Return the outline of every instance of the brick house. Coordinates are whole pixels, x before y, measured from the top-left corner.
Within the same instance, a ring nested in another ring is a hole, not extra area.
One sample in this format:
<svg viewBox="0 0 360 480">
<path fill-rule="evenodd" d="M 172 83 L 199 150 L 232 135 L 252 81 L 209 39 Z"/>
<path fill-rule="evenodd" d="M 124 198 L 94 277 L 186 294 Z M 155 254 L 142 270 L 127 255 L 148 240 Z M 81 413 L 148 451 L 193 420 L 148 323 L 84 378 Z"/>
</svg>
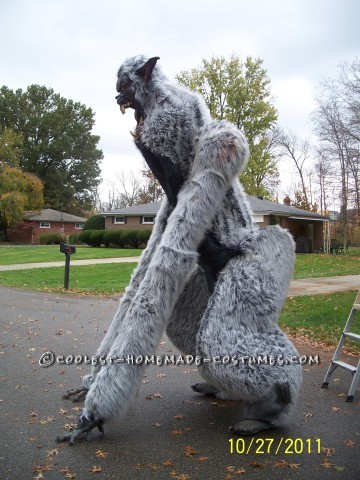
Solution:
<svg viewBox="0 0 360 480">
<path fill-rule="evenodd" d="M 16 225 L 8 230 L 9 240 L 10 242 L 19 243 L 28 243 L 35 244 L 39 243 L 41 234 L 46 233 L 59 233 L 66 237 L 71 233 L 80 233 L 87 218 L 85 218 L 50 209 L 44 209 L 39 212 L 34 213 L 34 212 L 25 214 L 23 220 L 16 223 Z"/>
<path fill-rule="evenodd" d="M 324 225 L 329 220 L 327 216 L 305 210 L 300 209 L 287 205 L 251 196 L 246 196 L 253 212 L 253 219 L 255 223 L 262 227 L 272 224 L 278 224 L 282 227 L 289 230 L 293 236 L 296 243 L 296 250 L 303 253 L 318 252 L 323 247 L 324 239 Z M 105 229 L 152 229 L 156 215 L 160 206 L 160 202 L 152 203 L 107 211 L 102 213 L 105 217 Z"/>
</svg>

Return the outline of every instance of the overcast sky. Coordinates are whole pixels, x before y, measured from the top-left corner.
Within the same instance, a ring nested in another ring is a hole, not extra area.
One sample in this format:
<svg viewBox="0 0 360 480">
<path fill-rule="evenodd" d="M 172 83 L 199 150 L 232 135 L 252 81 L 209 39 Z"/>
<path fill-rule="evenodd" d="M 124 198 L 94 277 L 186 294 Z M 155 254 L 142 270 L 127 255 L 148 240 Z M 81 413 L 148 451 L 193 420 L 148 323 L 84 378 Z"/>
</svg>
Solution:
<svg viewBox="0 0 360 480">
<path fill-rule="evenodd" d="M 134 125 L 132 112 L 122 116 L 114 99 L 117 69 L 125 58 L 138 54 L 161 57 L 159 64 L 170 79 L 181 71 L 200 66 L 202 59 L 215 55 L 228 57 L 234 53 L 244 58 L 248 55 L 262 59 L 271 81 L 271 89 L 279 115 L 279 124 L 303 137 L 310 135 L 310 116 L 321 77 L 336 77 L 338 63 L 360 57 L 360 0 L 199 0 L 0 0 L 0 85 L 24 89 L 31 84 L 45 85 L 66 98 L 82 102 L 96 113 L 95 134 L 100 135 L 100 146 L 104 154 L 102 169 L 103 178 L 110 180 L 121 170 L 139 170 L 142 162 L 129 134 Z M 285 185 L 289 179 L 289 169 L 281 164 L 282 180 Z"/>
</svg>

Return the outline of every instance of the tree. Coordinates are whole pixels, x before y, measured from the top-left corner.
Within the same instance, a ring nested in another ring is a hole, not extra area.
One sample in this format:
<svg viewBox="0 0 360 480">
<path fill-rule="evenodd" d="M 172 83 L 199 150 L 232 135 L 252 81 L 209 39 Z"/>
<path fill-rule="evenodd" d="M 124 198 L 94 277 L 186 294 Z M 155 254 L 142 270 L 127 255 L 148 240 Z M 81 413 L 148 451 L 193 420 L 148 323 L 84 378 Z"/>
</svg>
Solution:
<svg viewBox="0 0 360 480">
<path fill-rule="evenodd" d="M 297 191 L 296 195 L 297 199 L 297 204 L 301 204 L 300 208 L 307 210 L 312 210 L 308 196 L 305 175 L 305 168 L 310 157 L 310 145 L 308 141 L 300 139 L 292 132 L 281 131 L 278 140 L 278 145 L 280 148 L 281 155 L 289 158 L 295 165 L 300 181 L 300 191 Z M 301 202 L 299 199 L 301 196 Z"/>
<path fill-rule="evenodd" d="M 125 173 L 124 171 L 120 171 L 115 177 L 115 182 L 108 182 L 109 187 L 108 194 L 108 210 L 123 208 L 132 206 L 138 203 L 138 198 L 140 193 L 141 187 L 141 178 L 132 171 Z"/>
<path fill-rule="evenodd" d="M 5 166 L 1 168 L 0 181 L 0 222 L 5 231 L 16 222 L 22 219 L 25 210 L 40 210 L 43 205 L 43 184 L 37 177 L 32 174 L 23 171 L 16 167 Z"/>
<path fill-rule="evenodd" d="M 333 184 L 337 191 L 340 202 L 340 219 L 343 244 L 347 243 L 349 231 L 349 212 L 353 206 L 358 213 L 360 209 L 360 62 L 357 58 L 351 62 L 345 62 L 339 66 L 337 78 L 333 79 L 324 79 L 321 83 L 321 92 L 317 100 L 317 108 L 313 115 L 315 131 L 320 141 L 319 149 L 327 160 L 327 164 L 331 165 L 333 174 Z"/>
<path fill-rule="evenodd" d="M 18 167 L 20 162 L 21 154 L 21 149 L 23 144 L 23 140 L 22 135 L 15 132 L 11 129 L 6 129 L 0 133 L 0 169 L 6 165 L 11 166 Z"/>
<path fill-rule="evenodd" d="M 19 89 L 14 92 L 5 86 L 0 89 L 0 134 L 4 135 L 8 128 L 13 130 L 17 136 L 22 135 L 23 143 L 20 148 L 19 165 L 23 170 L 34 174 L 41 179 L 44 185 L 44 198 L 46 206 L 56 209 L 62 209 L 72 213 L 80 213 L 90 209 L 92 202 L 92 190 L 98 185 L 100 170 L 99 163 L 103 156 L 101 151 L 97 147 L 99 137 L 91 134 L 94 123 L 94 114 L 91 109 L 80 103 L 65 99 L 51 89 L 37 85 L 30 85 L 26 91 Z"/>
<path fill-rule="evenodd" d="M 270 196 L 270 192 L 275 189 L 278 182 L 278 175 L 277 162 L 271 148 L 271 138 L 277 119 L 277 112 L 272 104 L 269 86 L 270 81 L 264 68 L 262 59 L 247 57 L 245 62 L 233 54 L 228 61 L 223 57 L 213 57 L 209 60 L 204 59 L 200 68 L 182 72 L 176 76 L 179 83 L 202 94 L 213 118 L 218 119 L 226 119 L 244 131 L 250 146 L 250 159 L 241 180 L 248 194 L 266 196 Z"/>
<path fill-rule="evenodd" d="M 144 180 L 140 188 L 136 202 L 138 204 L 145 204 L 160 201 L 164 195 L 164 192 L 159 182 L 149 167 L 145 164 L 141 174 Z"/>
</svg>

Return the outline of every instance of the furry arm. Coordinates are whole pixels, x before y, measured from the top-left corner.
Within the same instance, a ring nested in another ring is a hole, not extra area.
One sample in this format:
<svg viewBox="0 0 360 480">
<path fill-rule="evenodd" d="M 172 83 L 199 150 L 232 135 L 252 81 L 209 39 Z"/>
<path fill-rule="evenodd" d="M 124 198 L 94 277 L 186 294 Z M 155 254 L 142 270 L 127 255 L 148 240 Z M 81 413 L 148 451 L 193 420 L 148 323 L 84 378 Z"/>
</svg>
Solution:
<svg viewBox="0 0 360 480">
<path fill-rule="evenodd" d="M 240 132 L 225 122 L 220 122 L 212 125 L 199 140 L 191 174 L 179 192 L 177 206 L 168 218 L 167 225 L 143 278 L 123 318 L 121 328 L 109 351 L 109 355 L 125 359 L 129 356 L 144 356 L 153 354 L 167 325 L 175 304 L 181 294 L 187 280 L 195 267 L 198 257 L 197 250 L 200 243 L 211 226 L 233 179 L 245 165 L 248 154 L 246 140 Z M 135 389 L 140 381 L 145 366 L 126 363 L 114 363 L 103 366 L 98 373 L 85 399 L 85 407 L 99 417 L 104 419 L 125 413 Z M 111 370 L 111 382 L 109 382 L 110 369 L 117 369 L 116 375 Z"/>
</svg>

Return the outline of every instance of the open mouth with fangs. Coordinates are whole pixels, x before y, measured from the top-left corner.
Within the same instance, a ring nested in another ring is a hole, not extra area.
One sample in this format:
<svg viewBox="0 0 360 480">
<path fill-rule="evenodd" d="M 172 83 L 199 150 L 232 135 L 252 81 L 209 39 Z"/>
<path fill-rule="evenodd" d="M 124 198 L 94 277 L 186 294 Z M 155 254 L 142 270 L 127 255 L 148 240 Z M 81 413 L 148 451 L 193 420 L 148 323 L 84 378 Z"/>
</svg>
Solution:
<svg viewBox="0 0 360 480">
<path fill-rule="evenodd" d="M 135 107 L 131 101 L 126 101 L 128 102 L 122 103 L 120 105 L 120 110 L 124 115 L 127 108 L 131 108 L 135 109 L 135 113 L 134 114 L 137 124 L 134 132 L 130 130 L 130 134 L 134 137 L 136 141 L 140 141 L 141 139 L 141 135 L 144 123 L 144 117 Z"/>
</svg>

